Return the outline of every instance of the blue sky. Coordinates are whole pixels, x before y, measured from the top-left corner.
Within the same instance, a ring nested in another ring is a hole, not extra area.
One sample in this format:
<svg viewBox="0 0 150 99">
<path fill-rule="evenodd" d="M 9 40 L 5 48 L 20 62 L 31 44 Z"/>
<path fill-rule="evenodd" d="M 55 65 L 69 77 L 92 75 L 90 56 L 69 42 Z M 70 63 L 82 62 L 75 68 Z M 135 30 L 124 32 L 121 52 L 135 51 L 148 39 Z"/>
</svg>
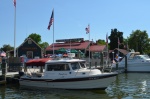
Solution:
<svg viewBox="0 0 150 99">
<path fill-rule="evenodd" d="M 59 39 L 79 38 L 83 38 L 88 41 L 89 35 L 85 33 L 85 28 L 90 23 L 90 40 L 106 39 L 106 34 L 110 35 L 111 29 L 116 28 L 123 33 L 124 38 L 130 35 L 132 31 L 139 29 L 142 31 L 146 30 L 149 36 L 150 30 L 150 8 L 149 3 L 150 5 L 150 0 L 16 0 L 16 48 L 24 41 L 26 37 L 32 33 L 36 33 L 41 35 L 42 42 L 48 42 L 49 44 L 53 43 L 53 25 L 49 31 L 47 28 L 53 8 L 54 8 L 54 40 Z M 13 0 L 0 0 L 0 46 L 1 48 L 4 44 L 8 44 L 14 47 L 14 9 Z"/>
</svg>

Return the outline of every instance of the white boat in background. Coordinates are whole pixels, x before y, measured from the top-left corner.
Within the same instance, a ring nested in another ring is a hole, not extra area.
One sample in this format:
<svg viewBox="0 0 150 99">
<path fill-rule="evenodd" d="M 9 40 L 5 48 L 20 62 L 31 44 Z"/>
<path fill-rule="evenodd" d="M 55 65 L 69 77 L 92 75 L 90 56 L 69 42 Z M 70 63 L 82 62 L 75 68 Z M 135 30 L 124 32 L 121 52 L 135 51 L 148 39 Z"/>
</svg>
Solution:
<svg viewBox="0 0 150 99">
<path fill-rule="evenodd" d="M 90 69 L 86 67 L 86 61 L 84 60 L 69 58 L 62 58 L 58 59 L 52 59 L 44 61 L 44 59 L 36 63 L 36 65 L 41 66 L 44 64 L 45 64 L 45 68 L 43 73 L 37 73 L 39 72 L 28 74 L 26 71 L 24 74 L 20 79 L 19 81 L 21 86 L 37 87 L 48 88 L 52 88 L 71 89 L 98 89 L 96 88 L 104 89 L 108 87 L 108 85 L 109 85 L 116 80 L 116 76 L 119 74 L 117 72 L 103 73 L 98 69 Z M 28 62 L 27 65 L 28 67 Z M 30 66 L 32 65 L 31 63 Z M 33 63 L 35 63 L 34 61 Z M 40 64 L 42 65 L 39 65 Z"/>
<path fill-rule="evenodd" d="M 126 55 L 127 57 L 127 72 L 150 72 L 150 57 L 147 55 L 142 55 L 138 52 L 130 52 Z M 118 69 L 121 70 L 125 70 L 125 58 L 124 58 L 119 62 L 118 63 Z M 112 68 L 116 68 L 116 64 L 114 64 L 113 63 Z"/>
</svg>

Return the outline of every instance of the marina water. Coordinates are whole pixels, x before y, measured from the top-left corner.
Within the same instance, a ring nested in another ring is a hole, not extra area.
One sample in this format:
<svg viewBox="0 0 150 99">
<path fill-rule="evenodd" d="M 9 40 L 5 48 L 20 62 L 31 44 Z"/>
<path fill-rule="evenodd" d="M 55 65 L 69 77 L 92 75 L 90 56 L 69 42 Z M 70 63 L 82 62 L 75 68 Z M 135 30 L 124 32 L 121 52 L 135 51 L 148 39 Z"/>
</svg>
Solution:
<svg viewBox="0 0 150 99">
<path fill-rule="evenodd" d="M 0 99 L 150 99 L 150 73 L 122 73 L 124 74 L 120 74 L 116 77 L 116 81 L 109 85 L 107 89 L 103 90 L 99 89 L 93 90 L 72 90 L 54 89 L 43 89 L 35 88 L 21 87 L 17 84 L 8 84 L 4 86 L 5 85 L 0 85 Z"/>
</svg>

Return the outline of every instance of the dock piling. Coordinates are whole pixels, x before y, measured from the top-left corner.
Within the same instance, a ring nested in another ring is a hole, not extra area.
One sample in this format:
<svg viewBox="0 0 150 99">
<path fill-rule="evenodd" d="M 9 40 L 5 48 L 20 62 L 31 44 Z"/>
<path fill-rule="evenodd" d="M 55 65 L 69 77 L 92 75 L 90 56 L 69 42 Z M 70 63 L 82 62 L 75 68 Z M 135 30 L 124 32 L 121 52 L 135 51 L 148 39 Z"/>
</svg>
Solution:
<svg viewBox="0 0 150 99">
<path fill-rule="evenodd" d="M 127 73 L 127 56 L 125 56 L 125 73 Z"/>
<path fill-rule="evenodd" d="M 2 81 L 0 81 L 3 85 L 4 84 L 6 83 L 6 78 L 7 66 L 6 58 L 3 57 L 2 60 L 2 66 L 1 64 L 2 70 Z"/>
<path fill-rule="evenodd" d="M 116 70 L 118 70 L 118 61 L 116 64 Z"/>
</svg>

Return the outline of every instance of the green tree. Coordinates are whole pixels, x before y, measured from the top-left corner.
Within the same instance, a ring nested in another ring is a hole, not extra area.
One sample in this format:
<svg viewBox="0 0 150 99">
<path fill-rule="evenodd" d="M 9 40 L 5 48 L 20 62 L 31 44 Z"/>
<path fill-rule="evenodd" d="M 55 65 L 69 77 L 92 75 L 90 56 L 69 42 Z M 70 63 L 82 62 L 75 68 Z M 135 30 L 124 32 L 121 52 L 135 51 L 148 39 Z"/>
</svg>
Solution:
<svg viewBox="0 0 150 99">
<path fill-rule="evenodd" d="M 35 41 L 38 45 L 39 44 L 42 42 L 41 39 L 41 35 L 34 33 L 33 33 L 28 36 L 28 37 Z"/>
<path fill-rule="evenodd" d="M 123 41 L 124 49 L 129 51 L 128 38 L 129 37 L 123 39 Z"/>
<path fill-rule="evenodd" d="M 98 39 L 97 43 L 100 45 L 106 45 L 106 44 L 105 40 L 99 39 Z"/>
<path fill-rule="evenodd" d="M 140 54 L 146 53 L 150 53 L 149 48 L 150 50 L 150 43 L 149 45 L 150 39 L 149 40 L 148 35 L 146 31 L 144 30 L 145 31 L 137 30 L 136 31 L 132 31 L 131 35 L 130 33 L 129 41 L 128 39 L 130 49 L 134 49 L 136 51 L 142 53 Z"/>
<path fill-rule="evenodd" d="M 13 47 L 8 44 L 4 44 L 2 48 L 0 49 L 3 50 L 5 52 L 9 51 L 14 49 L 14 47 Z"/>
<path fill-rule="evenodd" d="M 118 31 L 116 28 L 115 29 L 111 29 L 111 35 L 108 37 L 110 41 L 109 46 L 110 46 L 110 50 L 115 50 L 113 49 L 118 48 L 118 39 L 119 37 L 119 41 L 120 43 L 119 48 L 122 49 L 124 48 L 123 41 L 123 32 Z"/>
<path fill-rule="evenodd" d="M 40 44 L 40 47 L 44 49 L 48 47 L 50 45 L 46 42 L 44 42 Z"/>
<path fill-rule="evenodd" d="M 41 37 L 41 35 L 34 33 L 31 34 L 27 37 L 30 38 L 36 42 L 43 50 L 50 45 L 46 42 L 42 42 Z M 26 39 L 25 38 L 25 40 L 26 40 Z"/>
</svg>

